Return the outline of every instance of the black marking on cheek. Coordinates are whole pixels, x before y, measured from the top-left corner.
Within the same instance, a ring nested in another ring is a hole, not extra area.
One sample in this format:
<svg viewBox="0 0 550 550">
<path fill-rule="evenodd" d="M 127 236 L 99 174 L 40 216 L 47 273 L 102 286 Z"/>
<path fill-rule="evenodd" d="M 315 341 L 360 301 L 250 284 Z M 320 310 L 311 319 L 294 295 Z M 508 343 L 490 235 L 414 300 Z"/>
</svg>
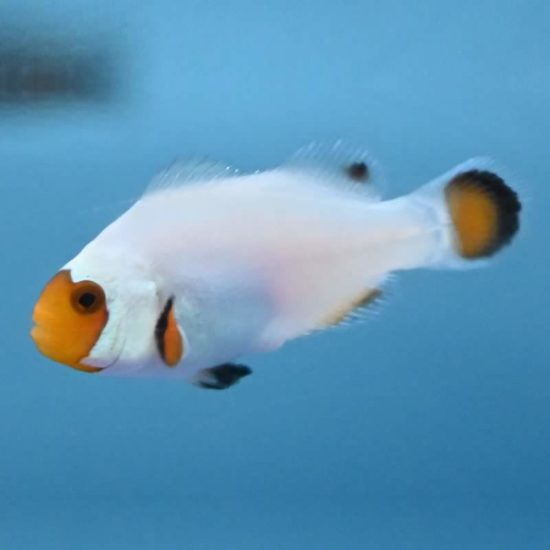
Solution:
<svg viewBox="0 0 550 550">
<path fill-rule="evenodd" d="M 165 335 L 168 325 L 168 317 L 173 304 L 173 297 L 170 297 L 167 301 L 157 321 L 155 328 L 154 334 L 157 347 L 159 353 L 164 362 L 166 360 L 165 339 Z"/>
<path fill-rule="evenodd" d="M 364 162 L 355 162 L 346 167 L 346 172 L 349 177 L 353 180 L 359 182 L 364 182 L 368 181 L 370 174 L 368 165 Z"/>
</svg>

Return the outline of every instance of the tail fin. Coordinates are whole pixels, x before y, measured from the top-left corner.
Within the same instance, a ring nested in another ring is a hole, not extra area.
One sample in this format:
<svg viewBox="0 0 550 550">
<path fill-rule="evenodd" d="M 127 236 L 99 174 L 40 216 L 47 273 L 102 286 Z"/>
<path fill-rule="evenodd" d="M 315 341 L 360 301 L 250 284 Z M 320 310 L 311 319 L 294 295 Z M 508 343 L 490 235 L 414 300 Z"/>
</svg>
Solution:
<svg viewBox="0 0 550 550">
<path fill-rule="evenodd" d="M 450 229 L 446 239 L 449 249 L 440 258 L 440 264 L 456 264 L 457 257 L 467 260 L 483 259 L 492 256 L 504 246 L 510 243 L 519 228 L 519 216 L 521 204 L 517 195 L 497 174 L 487 169 L 488 161 L 472 160 L 459 166 L 414 193 L 416 197 L 436 209 L 438 218 Z"/>
<path fill-rule="evenodd" d="M 473 169 L 458 174 L 449 182 L 445 189 L 445 193 L 449 210 L 454 226 L 457 251 L 463 258 L 472 259 L 491 256 L 497 252 L 504 246 L 510 243 L 519 228 L 519 213 L 521 209 L 521 205 L 516 193 L 495 173 L 484 170 Z"/>
</svg>

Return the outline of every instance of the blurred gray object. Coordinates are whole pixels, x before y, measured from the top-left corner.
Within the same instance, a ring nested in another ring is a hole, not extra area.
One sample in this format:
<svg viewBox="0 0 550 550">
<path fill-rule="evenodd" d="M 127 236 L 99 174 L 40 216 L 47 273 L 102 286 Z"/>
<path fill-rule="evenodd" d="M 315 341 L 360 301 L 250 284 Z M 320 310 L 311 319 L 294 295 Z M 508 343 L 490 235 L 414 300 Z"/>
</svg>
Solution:
<svg viewBox="0 0 550 550">
<path fill-rule="evenodd" d="M 113 90 L 113 55 L 105 46 L 82 44 L 71 39 L 57 40 L 38 39 L 19 43 L 15 40 L 9 41 L 3 40 L 0 44 L 0 102 L 9 104 L 51 101 L 77 101 L 81 100 L 104 101 L 109 99 Z"/>
</svg>

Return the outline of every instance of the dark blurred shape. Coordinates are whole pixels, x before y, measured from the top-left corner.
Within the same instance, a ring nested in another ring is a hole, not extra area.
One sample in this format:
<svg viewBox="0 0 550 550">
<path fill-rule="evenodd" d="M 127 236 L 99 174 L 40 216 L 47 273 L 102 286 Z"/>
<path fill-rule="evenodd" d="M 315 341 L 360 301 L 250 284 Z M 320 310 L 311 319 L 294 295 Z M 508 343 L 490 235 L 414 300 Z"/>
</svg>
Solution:
<svg viewBox="0 0 550 550">
<path fill-rule="evenodd" d="M 4 43 L 0 45 L 0 103 L 24 103 L 57 100 L 61 101 L 80 100 L 108 100 L 113 93 L 113 55 L 103 50 L 99 51 L 92 48 L 78 48 L 72 40 L 66 43 L 58 42 L 54 45 L 37 42 L 23 45 Z"/>
<path fill-rule="evenodd" d="M 364 182 L 368 181 L 370 174 L 368 165 L 364 162 L 357 162 L 353 163 L 346 168 L 346 171 L 348 175 L 352 180 L 360 182 Z"/>
</svg>

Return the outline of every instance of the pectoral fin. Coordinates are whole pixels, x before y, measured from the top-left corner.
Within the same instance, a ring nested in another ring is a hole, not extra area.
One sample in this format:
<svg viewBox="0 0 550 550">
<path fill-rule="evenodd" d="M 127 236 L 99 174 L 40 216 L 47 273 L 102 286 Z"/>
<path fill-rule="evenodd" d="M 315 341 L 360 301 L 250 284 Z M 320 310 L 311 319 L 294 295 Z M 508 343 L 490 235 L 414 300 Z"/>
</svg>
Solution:
<svg viewBox="0 0 550 550">
<path fill-rule="evenodd" d="M 226 363 L 221 365 L 201 370 L 197 374 L 194 381 L 196 385 L 202 388 L 219 390 L 228 388 L 234 385 L 242 378 L 251 374 L 252 370 L 248 366 Z"/>
</svg>

